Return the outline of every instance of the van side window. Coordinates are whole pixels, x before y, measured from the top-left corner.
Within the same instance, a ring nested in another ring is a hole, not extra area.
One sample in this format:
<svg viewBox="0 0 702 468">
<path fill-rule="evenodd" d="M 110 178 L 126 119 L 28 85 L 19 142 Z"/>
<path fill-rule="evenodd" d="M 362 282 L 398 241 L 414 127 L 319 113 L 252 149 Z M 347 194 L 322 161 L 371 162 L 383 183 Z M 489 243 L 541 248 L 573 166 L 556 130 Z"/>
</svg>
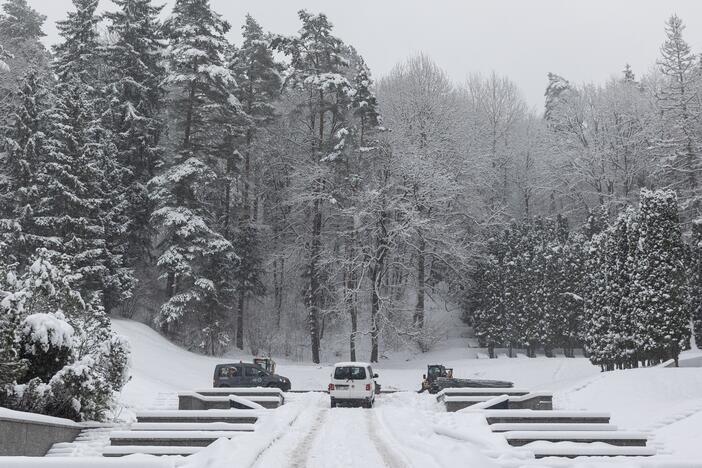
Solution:
<svg viewBox="0 0 702 468">
<path fill-rule="evenodd" d="M 250 377 L 261 377 L 266 375 L 264 371 L 256 367 L 251 366 L 247 366 L 245 369 L 245 376 Z"/>
<path fill-rule="evenodd" d="M 225 378 L 229 378 L 237 376 L 239 374 L 238 369 L 234 366 L 224 366 L 219 368 L 219 376 Z"/>
</svg>

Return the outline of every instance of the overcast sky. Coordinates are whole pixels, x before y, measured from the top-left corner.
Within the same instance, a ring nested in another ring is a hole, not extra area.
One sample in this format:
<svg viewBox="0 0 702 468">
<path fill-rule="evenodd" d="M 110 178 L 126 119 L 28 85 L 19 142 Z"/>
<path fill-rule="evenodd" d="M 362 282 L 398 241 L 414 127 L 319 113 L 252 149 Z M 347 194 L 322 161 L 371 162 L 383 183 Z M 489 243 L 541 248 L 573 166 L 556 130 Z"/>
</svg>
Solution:
<svg viewBox="0 0 702 468">
<path fill-rule="evenodd" d="M 696 53 L 702 52 L 702 0 L 374 0 L 211 0 L 212 6 L 232 24 L 231 40 L 239 42 L 239 29 L 246 12 L 251 13 L 266 30 L 290 35 L 300 29 L 296 11 L 302 8 L 326 13 L 335 26 L 336 34 L 363 54 L 376 77 L 386 74 L 396 63 L 417 52 L 427 53 L 457 81 L 463 81 L 470 72 L 496 72 L 510 77 L 519 85 L 531 106 L 542 107 L 547 71 L 555 72 L 576 83 L 593 81 L 602 82 L 620 71 L 628 61 L 638 75 L 654 65 L 664 38 L 664 21 L 673 13 L 677 13 L 687 25 L 685 37 Z M 45 27 L 47 45 L 59 40 L 53 22 L 63 18 L 72 5 L 71 0 L 29 0 L 30 4 L 49 18 Z M 165 3 L 169 13 L 174 0 L 156 0 L 157 5 Z M 112 8 L 112 2 L 101 0 L 101 8 Z"/>
</svg>

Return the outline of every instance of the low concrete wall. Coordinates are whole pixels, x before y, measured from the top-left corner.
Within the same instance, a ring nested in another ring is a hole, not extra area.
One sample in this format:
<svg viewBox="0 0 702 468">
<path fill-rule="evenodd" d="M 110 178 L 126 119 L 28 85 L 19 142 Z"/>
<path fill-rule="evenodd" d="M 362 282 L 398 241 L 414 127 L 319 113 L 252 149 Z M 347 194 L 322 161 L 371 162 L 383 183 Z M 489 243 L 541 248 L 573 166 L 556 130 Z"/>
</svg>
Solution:
<svg viewBox="0 0 702 468">
<path fill-rule="evenodd" d="M 0 456 L 44 456 L 55 442 L 73 442 L 83 427 L 68 420 L 64 422 L 37 421 L 30 418 L 34 415 L 28 414 L 26 419 L 21 416 L 16 417 L 0 415 Z"/>
<path fill-rule="evenodd" d="M 198 397 L 197 395 L 187 394 L 179 394 L 179 410 L 198 410 L 221 409 L 231 409 L 231 403 L 228 399 L 204 398 Z"/>
<path fill-rule="evenodd" d="M 537 395 L 530 398 L 510 398 L 508 408 L 511 409 L 520 409 L 543 410 L 553 410 L 552 395 Z"/>
</svg>

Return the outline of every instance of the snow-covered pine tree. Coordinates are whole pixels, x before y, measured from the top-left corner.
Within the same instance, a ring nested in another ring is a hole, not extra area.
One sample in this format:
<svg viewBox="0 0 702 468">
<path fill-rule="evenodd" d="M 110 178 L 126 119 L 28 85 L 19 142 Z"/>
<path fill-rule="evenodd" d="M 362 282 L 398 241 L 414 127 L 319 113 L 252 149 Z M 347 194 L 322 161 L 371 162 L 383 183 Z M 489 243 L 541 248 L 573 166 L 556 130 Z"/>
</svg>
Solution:
<svg viewBox="0 0 702 468">
<path fill-rule="evenodd" d="M 96 12 L 100 0 L 73 0 L 75 11 L 69 11 L 65 20 L 56 21 L 56 26 L 63 41 L 53 47 L 54 59 L 52 66 L 60 81 L 65 82 L 74 77 L 89 87 L 87 91 L 92 94 L 98 92 L 99 72 L 101 62 L 97 27 L 100 19 Z"/>
<path fill-rule="evenodd" d="M 658 97 L 658 105 L 662 115 L 663 135 L 658 144 L 661 161 L 660 168 L 667 186 L 676 190 L 681 198 L 681 208 L 684 217 L 688 219 L 696 217 L 702 211 L 702 193 L 699 179 L 702 168 L 702 158 L 700 154 L 700 142 L 698 129 L 700 124 L 700 110 L 697 80 L 699 75 L 697 58 L 683 37 L 684 26 L 682 20 L 676 15 L 672 15 L 667 21 L 665 27 L 666 39 L 661 48 L 661 57 L 658 62 L 661 71 L 666 79 Z"/>
<path fill-rule="evenodd" d="M 176 155 L 168 164 L 168 169 L 149 183 L 158 207 L 152 215 L 153 224 L 162 234 L 159 246 L 160 255 L 157 263 L 166 282 L 167 301 L 162 307 L 156 321 L 166 329 L 174 329 L 176 323 L 186 320 L 198 326 L 197 343 L 206 353 L 220 353 L 229 340 L 227 318 L 235 293 L 232 272 L 238 261 L 232 245 L 220 232 L 220 220 L 227 208 L 221 202 L 225 161 L 220 158 L 220 143 L 228 134 L 227 127 L 239 104 L 232 91 L 236 83 L 223 60 L 228 46 L 225 35 L 231 26 L 210 8 L 209 0 L 177 0 L 171 17 L 165 22 L 164 27 L 169 43 L 167 54 L 169 65 L 165 83 L 170 92 L 171 113 L 174 117 Z"/>
<path fill-rule="evenodd" d="M 586 239 L 581 233 L 571 233 L 566 241 L 562 246 L 557 267 L 557 316 L 559 320 L 557 342 L 563 348 L 565 357 L 574 357 L 574 350 L 581 342 L 581 338 L 584 327 L 584 300 L 582 296 L 585 274 Z"/>
<path fill-rule="evenodd" d="M 121 229 L 112 243 L 126 243 L 125 256 L 129 265 L 145 264 L 149 262 L 152 232 L 149 224 L 152 208 L 147 188 L 148 181 L 156 175 L 157 168 L 161 165 L 162 149 L 159 144 L 163 126 L 160 115 L 165 92 L 162 87 L 165 71 L 161 63 L 163 46 L 161 28 L 158 16 L 162 8 L 153 6 L 151 0 L 114 0 L 118 10 L 103 15 L 110 21 L 108 29 L 115 39 L 102 49 L 105 63 L 111 65 L 110 72 L 106 78 L 105 96 L 109 103 L 109 109 L 103 116 L 104 123 L 113 136 L 116 154 L 116 171 L 123 167 L 119 177 L 113 177 L 114 190 L 123 192 L 124 202 L 120 209 Z"/>
<path fill-rule="evenodd" d="M 556 114 L 560 101 L 567 98 L 568 94 L 572 92 L 572 88 L 568 80 L 557 74 L 549 72 L 547 76 L 548 78 L 548 84 L 545 93 L 545 111 L 544 116 L 545 120 L 557 130 L 559 125 L 558 118 Z"/>
<path fill-rule="evenodd" d="M 636 78 L 634 73 L 629 63 L 626 63 L 625 67 L 622 73 L 623 74 L 622 79 L 624 82 L 629 83 L 636 83 Z"/>
<path fill-rule="evenodd" d="M 606 207 L 600 205 L 588 210 L 587 218 L 581 230 L 583 235 L 589 240 L 593 238 L 596 235 L 602 232 L 607 228 L 608 220 L 608 215 Z"/>
<path fill-rule="evenodd" d="M 346 47 L 341 40 L 332 34 L 333 27 L 325 14 L 314 15 L 302 9 L 298 14 L 302 24 L 298 36 L 287 38 L 277 38 L 273 43 L 290 58 L 290 71 L 286 79 L 286 87 L 289 93 L 296 96 L 299 118 L 308 126 L 305 140 L 309 147 L 309 160 L 305 166 L 307 174 L 312 176 L 304 190 L 308 191 L 304 202 L 309 213 L 307 235 L 303 242 L 306 247 L 308 259 L 304 274 L 307 285 L 305 289 L 305 301 L 308 311 L 308 322 L 313 363 L 320 363 L 320 314 L 323 307 L 324 285 L 324 274 L 321 264 L 324 201 L 331 199 L 330 194 L 332 190 L 328 183 L 331 178 L 329 165 L 339 161 L 341 152 L 336 147 L 346 134 L 347 114 L 353 87 L 346 76 L 349 64 L 345 57 Z M 378 361 L 377 345 L 371 352 L 371 362 Z M 371 331 L 373 339 L 377 340 L 378 330 Z"/>
<path fill-rule="evenodd" d="M 611 324 L 614 313 L 608 287 L 610 276 L 606 269 L 609 263 L 609 231 L 595 235 L 589 242 L 589 250 L 586 263 L 585 299 L 584 303 L 585 315 L 585 324 L 582 336 L 583 341 L 590 360 L 594 364 L 600 366 L 603 371 L 610 369 L 612 358 L 608 349 Z"/>
<path fill-rule="evenodd" d="M 477 293 L 471 302 L 474 302 L 473 323 L 476 335 L 480 341 L 481 345 L 486 347 L 490 358 L 495 358 L 495 347 L 507 344 L 512 342 L 506 307 L 505 286 L 506 280 L 504 276 L 506 272 L 504 263 L 506 250 L 506 244 L 503 242 L 504 238 L 490 238 L 488 242 L 488 254 L 484 262 L 478 265 L 474 275 L 476 286 L 473 290 Z"/>
<path fill-rule="evenodd" d="M 47 154 L 37 175 L 38 199 L 33 209 L 31 232 L 27 234 L 33 245 L 67 255 L 71 260 L 71 269 L 76 275 L 77 287 L 87 299 L 94 294 L 101 295 L 107 284 L 112 281 L 108 267 L 111 260 L 105 241 L 104 210 L 107 194 L 102 190 L 105 177 L 105 151 L 96 139 L 97 122 L 93 119 L 91 101 L 88 97 L 88 87 L 76 78 L 59 87 L 53 108 L 46 115 L 50 124 L 45 145 Z"/>
<path fill-rule="evenodd" d="M 698 220 L 693 223 L 690 250 L 690 270 L 688 274 L 688 284 L 690 304 L 690 308 L 692 315 L 694 336 L 698 348 L 702 346 L 702 220 Z"/>
<path fill-rule="evenodd" d="M 256 191 L 255 180 L 261 166 L 267 162 L 256 157 L 260 152 L 256 133 L 274 119 L 274 102 L 279 98 L 282 84 L 281 67 L 274 59 L 270 39 L 253 17 L 247 15 L 242 30 L 243 44 L 234 50 L 229 60 L 229 67 L 237 83 L 236 95 L 241 105 L 242 110 L 248 118 L 243 126 L 244 142 L 240 149 L 242 160 L 240 172 L 241 184 L 239 224 L 233 230 L 225 226 L 225 231 L 233 231 L 232 240 L 241 260 L 236 268 L 235 279 L 238 292 L 236 327 L 236 346 L 243 350 L 244 334 L 244 323 L 246 299 L 250 295 L 260 295 L 264 290 L 262 279 L 263 273 L 258 227 L 253 220 L 252 206 Z M 229 207 L 231 184 L 227 184 L 226 206 Z"/>
<path fill-rule="evenodd" d="M 23 77 L 32 70 L 37 71 L 42 74 L 48 69 L 49 53 L 39 39 L 45 36 L 42 29 L 46 17 L 40 14 L 28 5 L 26 0 L 7 0 L 2 4 L 0 16 L 0 43 L 6 55 L 0 58 L 10 69 L 12 73 L 0 73 L 0 114 L 2 115 L 0 125 L 5 126 L 12 123 L 4 119 L 12 117 L 12 109 L 16 104 L 16 98 L 15 94 L 19 78 Z"/>
<path fill-rule="evenodd" d="M 636 324 L 635 338 L 640 350 L 639 359 L 652 363 L 667 359 L 674 359 L 676 364 L 680 352 L 685 349 L 690 337 L 690 316 L 685 285 L 685 259 L 679 224 L 677 198 L 673 190 L 661 191 L 651 191 L 643 189 L 641 193 L 639 224 L 640 228 L 640 236 L 635 254 L 636 266 L 630 291 Z"/>
<path fill-rule="evenodd" d="M 44 175 L 48 180 L 56 173 L 61 180 L 45 190 L 48 194 L 54 191 L 61 193 L 55 202 L 44 196 L 43 216 L 57 220 L 56 214 L 64 210 L 69 213 L 60 233 L 71 238 L 71 228 L 77 228 L 76 245 L 62 243 L 60 252 L 73 254 L 79 252 L 72 267 L 73 271 L 86 270 L 81 287 L 87 300 L 92 301 L 92 293 L 98 293 L 107 311 L 131 296 L 135 282 L 133 271 L 126 262 L 123 226 L 126 222 L 127 198 L 122 182 L 128 169 L 116 160 L 115 135 L 105 124 L 103 115 L 109 106 L 104 92 L 103 53 L 98 42 L 97 24 L 101 20 L 96 14 L 97 0 L 74 0 L 75 11 L 69 12 L 66 20 L 56 22 L 63 41 L 54 47 L 55 59 L 52 65 L 59 82 L 55 90 L 56 98 L 51 135 L 54 145 Z M 91 221 L 83 224 L 82 215 Z M 40 228 L 46 236 L 47 225 Z M 79 238 L 87 242 L 82 248 Z M 60 203 L 68 203 L 65 209 Z M 62 128 L 60 122 L 68 126 Z"/>
<path fill-rule="evenodd" d="M 51 96 L 36 71 L 30 71 L 23 80 L 16 95 L 11 127 L 7 130 L 4 145 L 6 150 L 3 160 L 3 177 L 0 186 L 0 202 L 2 221 L 1 228 L 3 239 L 7 247 L 7 253 L 22 266 L 26 266 L 26 261 L 36 247 L 31 240 L 25 237 L 25 232 L 31 232 L 32 209 L 36 209 L 37 195 L 39 188 L 37 184 L 37 176 L 46 155 L 46 134 L 48 127 L 47 113 L 50 104 Z"/>
</svg>

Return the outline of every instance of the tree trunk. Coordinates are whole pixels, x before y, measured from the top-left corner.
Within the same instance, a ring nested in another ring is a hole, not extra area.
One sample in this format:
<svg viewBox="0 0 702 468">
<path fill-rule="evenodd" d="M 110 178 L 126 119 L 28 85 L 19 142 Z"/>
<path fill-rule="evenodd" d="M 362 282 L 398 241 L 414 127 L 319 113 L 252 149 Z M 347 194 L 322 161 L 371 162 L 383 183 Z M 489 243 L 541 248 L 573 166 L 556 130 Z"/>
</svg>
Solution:
<svg viewBox="0 0 702 468">
<path fill-rule="evenodd" d="M 371 292 L 371 351 L 370 362 L 378 362 L 379 354 L 379 336 L 378 317 L 380 310 L 380 290 L 383 280 L 383 273 L 385 266 L 385 260 L 388 250 L 388 246 L 387 231 L 385 225 L 386 211 L 380 211 L 375 233 L 376 241 L 376 247 L 370 270 Z"/>
<path fill-rule="evenodd" d="M 308 322 L 310 334 L 312 355 L 312 359 L 314 363 L 320 363 L 319 311 L 321 307 L 320 286 L 318 267 L 319 256 L 321 249 L 321 230 L 322 224 L 321 201 L 318 197 L 313 204 L 312 228 L 310 252 L 309 277 L 310 284 L 308 294 Z"/>
<path fill-rule="evenodd" d="M 350 361 L 356 361 L 356 344 L 355 340 L 357 332 L 357 328 L 358 314 L 356 300 L 356 282 L 355 271 L 353 267 L 355 248 L 354 250 L 355 236 L 353 233 L 349 241 L 352 245 L 348 247 L 348 255 L 347 260 L 349 263 L 346 273 L 346 292 L 345 297 L 347 310 L 350 316 L 351 323 L 350 342 Z"/>
<path fill-rule="evenodd" d="M 236 340 L 236 347 L 241 350 L 245 349 L 244 348 L 244 342 L 243 338 L 244 334 L 244 318 L 245 296 L 245 292 L 240 289 L 238 299 L 237 317 Z"/>
<path fill-rule="evenodd" d="M 417 277 L 417 299 L 413 321 L 415 326 L 422 328 L 424 325 L 425 313 L 425 250 L 426 244 L 421 231 L 418 231 L 418 244 Z"/>
</svg>

